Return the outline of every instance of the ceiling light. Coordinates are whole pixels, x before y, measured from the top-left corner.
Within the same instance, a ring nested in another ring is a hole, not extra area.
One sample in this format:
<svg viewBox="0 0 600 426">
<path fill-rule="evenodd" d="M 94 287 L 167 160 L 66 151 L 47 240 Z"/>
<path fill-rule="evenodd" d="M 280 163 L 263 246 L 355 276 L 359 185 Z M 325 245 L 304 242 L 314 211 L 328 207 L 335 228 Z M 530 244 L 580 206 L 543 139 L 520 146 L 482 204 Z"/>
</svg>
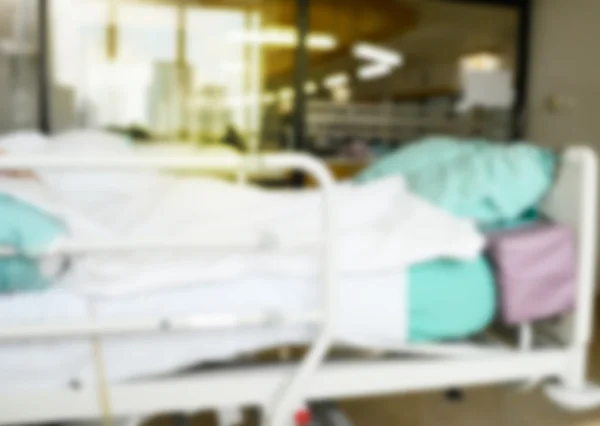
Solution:
<svg viewBox="0 0 600 426">
<path fill-rule="evenodd" d="M 295 95 L 295 94 L 294 90 L 290 87 L 285 87 L 287 88 L 283 88 L 278 92 L 278 96 L 281 101 L 288 101 L 292 99 Z"/>
<path fill-rule="evenodd" d="M 315 94 L 318 90 L 318 85 L 313 81 L 309 81 L 305 83 L 304 89 L 306 94 L 311 95 Z"/>
<path fill-rule="evenodd" d="M 313 34 L 309 34 L 307 38 L 307 46 L 312 49 L 317 50 L 331 50 L 337 48 L 337 39 L 331 35 L 327 34 L 319 34 L 315 33 Z"/>
<path fill-rule="evenodd" d="M 398 67 L 402 65 L 404 61 L 403 55 L 391 49 L 381 47 L 376 45 L 365 43 L 359 43 L 354 46 L 353 51 L 354 55 L 358 58 L 381 64 L 385 64 L 392 67 Z"/>
<path fill-rule="evenodd" d="M 258 44 L 271 46 L 290 47 L 295 47 L 298 43 L 298 32 L 292 29 L 274 28 L 257 31 L 250 31 L 234 32 L 229 35 L 233 41 L 251 44 Z M 307 38 L 307 47 L 314 50 L 331 50 L 337 47 L 337 40 L 333 35 L 322 33 L 310 33 Z"/>
<path fill-rule="evenodd" d="M 341 104 L 347 103 L 349 102 L 352 96 L 352 92 L 350 88 L 346 86 L 339 86 L 332 89 L 331 94 L 333 101 L 337 103 L 343 103 Z"/>
<path fill-rule="evenodd" d="M 386 64 L 378 63 L 373 63 L 375 64 L 366 65 L 359 68 L 357 74 L 359 79 L 364 80 L 371 80 L 383 77 L 389 75 L 392 71 L 392 67 Z"/>
<path fill-rule="evenodd" d="M 487 53 L 479 53 L 477 54 L 470 55 L 463 57 L 460 61 L 461 65 L 464 70 L 473 71 L 492 71 L 497 70 L 501 68 L 501 62 L 500 58 L 496 55 L 491 54 Z"/>
<path fill-rule="evenodd" d="M 323 82 L 324 86 L 329 89 L 334 89 L 334 88 L 347 85 L 349 81 L 349 76 L 345 73 L 335 73 L 337 74 L 332 74 L 326 77 Z"/>
</svg>

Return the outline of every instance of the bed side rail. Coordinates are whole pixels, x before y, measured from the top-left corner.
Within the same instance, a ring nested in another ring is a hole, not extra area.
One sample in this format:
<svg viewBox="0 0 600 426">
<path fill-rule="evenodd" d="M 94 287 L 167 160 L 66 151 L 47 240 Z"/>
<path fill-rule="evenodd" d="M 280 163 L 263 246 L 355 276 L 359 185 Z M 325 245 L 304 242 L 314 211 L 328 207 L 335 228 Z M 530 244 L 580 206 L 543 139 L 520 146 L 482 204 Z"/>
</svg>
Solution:
<svg viewBox="0 0 600 426">
<path fill-rule="evenodd" d="M 308 313 L 301 317 L 289 318 L 289 321 L 316 322 L 320 324 L 319 332 L 310 349 L 290 378 L 284 382 L 275 394 L 272 406 L 267 408 L 267 425 L 280 426 L 288 423 L 294 410 L 302 398 L 302 392 L 311 376 L 323 361 L 332 343 L 335 317 L 334 302 L 337 291 L 335 260 L 336 242 L 334 221 L 335 217 L 334 180 L 330 172 L 319 160 L 304 154 L 275 154 L 271 155 L 255 155 L 243 157 L 234 155 L 214 156 L 193 155 L 161 157 L 152 156 L 118 157 L 28 157 L 8 156 L 0 158 L 0 169 L 5 171 L 29 169 L 40 170 L 88 170 L 92 169 L 149 170 L 194 170 L 210 172 L 244 172 L 297 170 L 307 173 L 319 184 L 323 192 L 322 214 L 323 220 L 322 260 L 323 300 L 321 313 Z M 0 342 L 37 338 L 63 338 L 76 335 L 94 337 L 130 332 L 153 331 L 164 331 L 156 321 L 133 321 L 127 324 L 87 324 L 56 326 L 45 324 L 38 326 L 0 328 Z M 93 241 L 61 246 L 59 254 L 75 254 L 113 249 L 122 250 L 176 248 L 174 244 L 162 241 L 130 241 L 124 242 L 115 240 L 99 243 Z M 189 319 L 180 327 L 203 330 L 229 326 L 274 324 L 274 318 L 271 314 L 249 318 L 222 317 L 216 321 L 214 315 L 207 319 L 199 315 Z M 178 248 L 211 244 L 203 242 L 183 242 Z M 56 251 L 29 253 L 33 256 L 56 255 Z"/>
</svg>

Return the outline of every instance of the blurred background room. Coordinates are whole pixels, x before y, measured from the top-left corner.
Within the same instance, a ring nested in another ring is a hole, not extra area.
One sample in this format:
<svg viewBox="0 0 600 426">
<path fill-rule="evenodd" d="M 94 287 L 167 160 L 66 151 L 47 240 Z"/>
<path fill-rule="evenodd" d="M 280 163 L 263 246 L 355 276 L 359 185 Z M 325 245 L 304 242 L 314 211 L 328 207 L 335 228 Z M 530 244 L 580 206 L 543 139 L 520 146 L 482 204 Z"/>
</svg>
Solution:
<svg viewBox="0 0 600 426">
<path fill-rule="evenodd" d="M 523 6 L 513 1 L 388 0 L 364 1 L 319 0 L 315 2 L 283 0 L 77 0 L 51 0 L 40 10 L 37 0 L 2 1 L 2 50 L 0 58 L 0 88 L 10 96 L 6 114 L 0 114 L 0 132 L 40 127 L 54 133 L 78 127 L 106 129 L 129 135 L 137 143 L 157 149 L 229 148 L 248 152 L 302 150 L 326 157 L 337 174 L 352 174 L 374 158 L 424 136 L 438 134 L 506 141 L 522 136 L 526 64 Z"/>
<path fill-rule="evenodd" d="M 501 144 L 507 153 L 516 141 L 529 141 L 536 149 L 567 148 L 579 143 L 593 148 L 570 156 L 592 158 L 586 165 L 596 172 L 593 151 L 600 148 L 599 135 L 597 70 L 600 58 L 591 44 L 600 38 L 600 0 L 5 0 L 0 2 L 0 137 L 24 131 L 75 140 L 84 136 L 64 133 L 74 129 L 90 129 L 123 136 L 128 150 L 159 154 L 228 153 L 308 153 L 321 160 L 338 180 L 352 179 L 407 146 L 437 135 L 443 144 L 451 137 L 453 156 L 468 143 L 494 151 Z M 598 410 L 575 416 L 550 404 L 539 391 L 526 393 L 512 384 L 498 388 L 484 387 L 469 392 L 450 386 L 426 393 L 342 401 L 340 406 L 356 426 L 402 425 L 455 426 L 507 425 L 586 426 L 598 418 Z M 435 153 L 436 143 L 425 147 L 418 183 L 427 184 L 432 169 L 438 166 L 434 194 L 445 202 L 477 194 L 478 184 L 461 161 L 451 165 L 460 177 L 451 188 L 458 196 L 446 196 L 445 152 Z M 579 234 L 596 234 L 595 175 L 585 174 L 587 193 L 572 177 L 577 192 L 557 183 L 561 194 L 575 194 L 564 216 L 576 223 Z M 513 185 L 502 194 L 512 201 L 511 193 L 537 184 L 535 170 L 522 161 L 517 174 L 514 157 L 500 153 L 504 174 L 485 169 L 487 158 L 469 163 L 483 184 L 503 179 Z M 435 306 L 428 311 L 442 329 L 466 312 L 461 306 L 486 308 L 468 287 L 460 297 L 447 288 L 456 301 L 447 315 Z M 251 182 L 270 187 L 306 186 L 315 183 L 295 170 L 252 175 Z M 286 346 L 265 352 L 266 359 L 285 363 L 305 353 Z M 156 425 L 186 425 L 189 420 L 179 411 L 149 420 Z M 591 241 L 585 262 L 587 290 L 592 293 L 595 252 Z M 590 377 L 600 379 L 600 344 L 592 344 Z M 216 415 L 194 412 L 193 425 L 216 425 Z M 443 268 L 441 285 L 429 291 L 440 306 L 448 305 L 440 295 L 449 274 Z M 495 288 L 491 278 L 487 325 L 495 320 Z M 369 349 L 363 359 L 389 361 L 388 353 Z M 553 188 L 561 156 L 543 177 Z M 589 323 L 599 323 L 588 297 L 584 313 Z M 485 209 L 501 211 L 485 193 L 479 200 Z M 421 389 L 430 390 L 435 378 L 428 377 Z M 532 334 L 514 335 L 518 338 L 533 343 Z M 160 334 L 170 327 L 169 321 L 159 323 Z M 580 202 L 587 216 L 575 216 Z M 455 286 L 469 281 L 455 274 Z M 410 312 L 421 321 L 424 313 L 416 309 Z M 252 424 L 256 413 L 247 413 L 247 424 Z M 529 207 L 538 208 L 542 198 L 536 198 Z M 77 196 L 87 191 L 82 183 L 77 188 Z M 410 154 L 401 166 L 410 169 Z M 552 208 L 561 211 L 562 197 Z M 427 155 L 438 157 L 429 167 Z M 68 382 L 69 392 L 80 384 Z M 247 297 L 269 294 L 261 290 Z M 529 321 L 521 328 L 531 333 Z M 161 400 L 156 389 L 151 397 Z M 421 281 L 433 281 L 424 274 Z"/>
</svg>

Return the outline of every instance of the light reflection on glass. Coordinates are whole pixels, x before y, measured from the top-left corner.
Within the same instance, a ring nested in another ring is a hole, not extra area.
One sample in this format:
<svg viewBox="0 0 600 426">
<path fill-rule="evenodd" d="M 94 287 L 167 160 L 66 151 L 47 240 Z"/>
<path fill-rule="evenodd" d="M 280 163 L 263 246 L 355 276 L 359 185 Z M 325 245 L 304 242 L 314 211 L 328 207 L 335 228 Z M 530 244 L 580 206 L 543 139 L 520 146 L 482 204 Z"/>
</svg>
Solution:
<svg viewBox="0 0 600 426">
<path fill-rule="evenodd" d="M 256 145 L 261 124 L 263 73 L 262 45 L 231 42 L 231 34 L 261 31 L 262 20 L 259 11 L 186 6 L 183 11 L 176 6 L 118 2 L 113 16 L 108 1 L 100 0 L 56 0 L 52 5 L 52 17 L 55 30 L 53 42 L 55 84 L 73 90 L 81 125 L 99 127 L 142 127 L 156 138 L 168 140 L 191 140 L 205 144 L 218 142 L 231 126 L 251 145 Z M 117 46 L 109 47 L 113 34 Z M 114 27 L 109 26 L 111 15 L 115 21 Z"/>
</svg>

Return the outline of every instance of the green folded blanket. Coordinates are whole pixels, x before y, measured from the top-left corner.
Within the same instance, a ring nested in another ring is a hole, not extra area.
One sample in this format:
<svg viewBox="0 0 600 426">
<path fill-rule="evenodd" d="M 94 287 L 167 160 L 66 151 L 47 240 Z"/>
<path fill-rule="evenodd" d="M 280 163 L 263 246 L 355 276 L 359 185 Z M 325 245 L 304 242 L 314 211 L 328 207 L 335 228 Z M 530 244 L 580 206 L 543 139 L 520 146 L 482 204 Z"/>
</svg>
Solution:
<svg viewBox="0 0 600 426">
<path fill-rule="evenodd" d="M 447 137 L 430 137 L 414 143 L 387 156 L 374 164 L 356 178 L 356 182 L 363 183 L 391 175 L 402 175 L 413 192 L 452 213 L 462 217 L 471 218 L 483 224 L 491 224 L 510 221 L 520 218 L 524 213 L 536 207 L 553 183 L 557 159 L 550 150 L 522 143 L 504 145 L 482 140 L 463 140 Z"/>
</svg>

